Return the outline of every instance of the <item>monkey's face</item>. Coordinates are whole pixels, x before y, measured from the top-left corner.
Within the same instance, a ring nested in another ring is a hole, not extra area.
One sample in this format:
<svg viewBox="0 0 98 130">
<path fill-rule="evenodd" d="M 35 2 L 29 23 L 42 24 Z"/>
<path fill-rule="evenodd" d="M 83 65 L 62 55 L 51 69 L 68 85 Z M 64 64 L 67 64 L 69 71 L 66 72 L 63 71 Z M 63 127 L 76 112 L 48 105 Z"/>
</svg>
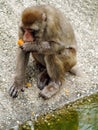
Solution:
<svg viewBox="0 0 98 130">
<path fill-rule="evenodd" d="M 40 32 L 40 28 L 35 24 L 33 24 L 30 26 L 31 25 L 27 26 L 25 25 L 21 26 L 21 30 L 23 34 L 23 38 L 24 42 L 32 42 L 36 40 L 38 37 L 39 39 L 40 34 L 39 36 Z"/>
<path fill-rule="evenodd" d="M 23 37 L 23 40 L 26 42 L 32 42 L 37 40 L 38 39 L 42 38 L 43 33 L 44 31 L 46 20 L 45 14 L 42 12 L 41 12 L 38 10 L 30 8 L 28 8 L 24 10 L 22 14 L 22 19 L 21 21 L 22 25 L 21 23 L 20 29 L 22 33 Z"/>
</svg>

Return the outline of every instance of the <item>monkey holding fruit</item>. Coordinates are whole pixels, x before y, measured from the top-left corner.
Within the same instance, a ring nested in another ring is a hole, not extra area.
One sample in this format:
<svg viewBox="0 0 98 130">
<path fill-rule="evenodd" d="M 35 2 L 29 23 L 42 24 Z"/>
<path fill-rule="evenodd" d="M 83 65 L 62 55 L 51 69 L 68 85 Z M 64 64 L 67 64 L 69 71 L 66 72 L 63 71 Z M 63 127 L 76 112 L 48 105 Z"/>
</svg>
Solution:
<svg viewBox="0 0 98 130">
<path fill-rule="evenodd" d="M 28 63 L 29 57 L 29 55 L 31 52 L 33 57 L 37 63 L 42 65 L 46 68 L 38 75 L 38 82 L 37 80 L 38 87 L 40 90 L 40 96 L 41 96 L 45 99 L 49 99 L 59 91 L 63 81 L 64 81 L 64 77 L 66 72 L 71 71 L 72 68 L 76 65 L 77 61 L 77 46 L 75 36 L 72 27 L 64 15 L 57 9 L 51 6 L 47 5 L 41 5 L 39 6 L 34 6 L 26 8 L 22 13 L 21 18 L 21 23 L 19 26 L 19 39 L 20 39 L 24 40 L 19 42 L 20 47 L 18 49 L 17 62 L 16 67 L 16 71 L 15 75 L 14 82 L 9 91 L 10 94 L 13 98 L 18 96 L 19 91 L 24 87 L 25 75 L 25 71 Z"/>
</svg>

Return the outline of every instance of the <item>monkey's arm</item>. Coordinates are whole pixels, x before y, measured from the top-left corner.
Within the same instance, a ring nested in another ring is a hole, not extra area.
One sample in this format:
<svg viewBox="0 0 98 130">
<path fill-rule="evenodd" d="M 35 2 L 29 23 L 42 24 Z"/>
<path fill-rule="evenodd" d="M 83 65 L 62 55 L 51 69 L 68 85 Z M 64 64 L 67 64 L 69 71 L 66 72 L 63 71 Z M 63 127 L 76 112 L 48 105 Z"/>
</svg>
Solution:
<svg viewBox="0 0 98 130">
<path fill-rule="evenodd" d="M 53 54 L 62 52 L 65 48 L 65 46 L 63 45 L 59 45 L 61 44 L 51 41 L 53 42 L 42 41 L 44 42 L 38 43 L 34 42 L 32 43 L 28 42 L 23 44 L 21 47 L 24 51 L 36 53 L 38 53 L 41 54 L 39 53 L 46 54 Z"/>
<path fill-rule="evenodd" d="M 18 53 L 17 58 L 16 69 L 14 81 L 13 85 L 11 86 L 9 91 L 10 95 L 14 98 L 15 97 L 17 97 L 19 91 L 22 90 L 23 86 L 24 87 L 25 73 L 25 72 L 27 65 L 29 57 L 29 53 L 28 52 L 24 52 L 21 48 L 18 48 Z"/>
</svg>

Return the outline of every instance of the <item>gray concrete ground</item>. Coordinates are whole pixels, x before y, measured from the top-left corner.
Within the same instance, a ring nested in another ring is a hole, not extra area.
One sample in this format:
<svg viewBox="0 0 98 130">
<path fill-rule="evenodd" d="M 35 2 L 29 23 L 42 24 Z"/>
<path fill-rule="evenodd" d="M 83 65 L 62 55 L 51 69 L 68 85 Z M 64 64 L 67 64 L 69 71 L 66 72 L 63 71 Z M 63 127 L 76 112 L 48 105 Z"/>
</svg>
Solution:
<svg viewBox="0 0 98 130">
<path fill-rule="evenodd" d="M 14 75 L 15 70 L 16 54 L 17 47 L 16 43 L 18 38 L 17 35 L 17 25 L 21 11 L 26 7 L 36 3 L 36 1 L 32 0 L 8 0 L 1 0 L 0 3 L 0 130 L 7 130 L 11 127 L 20 123 L 24 121 L 32 119 L 35 114 L 35 118 L 36 117 L 40 114 L 44 113 L 60 107 L 69 102 L 90 94 L 96 92 L 94 91 L 98 91 L 98 0 L 45 0 L 41 0 L 43 1 L 37 0 L 37 3 L 42 3 L 51 4 L 60 9 L 69 19 L 73 27 L 75 32 L 78 45 L 78 63 L 79 67 L 83 73 L 83 77 L 74 76 L 70 74 L 66 74 L 65 79 L 67 80 L 66 81 L 60 92 L 55 96 L 49 100 L 44 101 L 43 99 L 38 97 L 39 89 L 37 88 L 36 81 L 36 77 L 39 71 L 38 70 L 37 71 L 35 66 L 32 66 L 32 59 L 29 63 L 28 70 L 30 76 L 31 73 L 32 77 L 29 82 L 33 83 L 32 84 L 32 88 L 25 89 L 25 92 L 20 94 L 18 98 L 14 99 L 11 98 L 8 93 L 8 89 L 9 89 L 12 83 Z"/>
</svg>

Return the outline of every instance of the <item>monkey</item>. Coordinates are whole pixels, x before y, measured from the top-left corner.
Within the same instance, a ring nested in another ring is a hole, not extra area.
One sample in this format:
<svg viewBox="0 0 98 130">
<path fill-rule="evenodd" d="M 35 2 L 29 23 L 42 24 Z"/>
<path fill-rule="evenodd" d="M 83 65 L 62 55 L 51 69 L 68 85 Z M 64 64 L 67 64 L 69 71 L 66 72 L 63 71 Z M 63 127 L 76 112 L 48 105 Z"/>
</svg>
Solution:
<svg viewBox="0 0 98 130">
<path fill-rule="evenodd" d="M 38 76 L 37 80 L 38 78 L 37 84 L 40 91 L 39 95 L 44 99 L 48 99 L 54 96 L 60 89 L 64 80 L 65 80 L 65 73 L 69 71 L 71 71 L 72 68 L 76 66 L 77 62 L 77 44 L 74 32 L 72 27 L 70 23 L 63 13 L 58 9 L 49 5 L 37 5 L 39 6 L 34 6 L 28 7 L 22 12 L 21 17 L 18 35 L 19 33 L 19 39 L 23 39 L 24 43 L 23 45 L 18 48 L 17 62 L 16 67 L 16 71 L 13 85 L 11 86 L 9 91 L 10 95 L 14 98 L 18 96 L 19 91 L 23 90 L 25 79 L 25 73 L 29 58 L 30 52 L 37 63 L 44 66 L 45 68 Z"/>
</svg>

